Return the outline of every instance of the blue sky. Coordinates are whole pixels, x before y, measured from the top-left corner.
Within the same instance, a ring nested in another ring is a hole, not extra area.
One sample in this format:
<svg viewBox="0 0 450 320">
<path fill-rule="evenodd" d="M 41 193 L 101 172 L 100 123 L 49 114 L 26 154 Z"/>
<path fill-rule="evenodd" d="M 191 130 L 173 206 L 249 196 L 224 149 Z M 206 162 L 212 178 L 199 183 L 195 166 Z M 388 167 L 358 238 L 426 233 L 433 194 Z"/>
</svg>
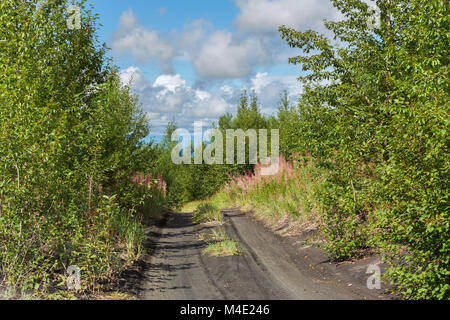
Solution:
<svg viewBox="0 0 450 320">
<path fill-rule="evenodd" d="M 227 112 L 235 112 L 239 96 L 243 90 L 254 90 L 259 98 L 261 110 L 267 114 L 274 113 L 282 90 L 287 89 L 294 100 L 301 92 L 301 84 L 296 80 L 301 68 L 287 64 L 287 58 L 300 53 L 289 48 L 281 39 L 277 29 L 282 24 L 299 29 L 322 29 L 322 19 L 334 19 L 336 12 L 328 0 L 196 0 L 189 1 L 163 0 L 89 0 L 94 6 L 94 11 L 100 15 L 101 28 L 99 32 L 100 41 L 105 42 L 112 49 L 110 53 L 121 70 L 122 82 L 131 84 L 133 91 L 138 95 L 152 127 L 152 135 L 162 134 L 168 121 L 175 120 L 179 127 L 191 130 L 195 121 L 202 121 L 206 127 Z"/>
</svg>

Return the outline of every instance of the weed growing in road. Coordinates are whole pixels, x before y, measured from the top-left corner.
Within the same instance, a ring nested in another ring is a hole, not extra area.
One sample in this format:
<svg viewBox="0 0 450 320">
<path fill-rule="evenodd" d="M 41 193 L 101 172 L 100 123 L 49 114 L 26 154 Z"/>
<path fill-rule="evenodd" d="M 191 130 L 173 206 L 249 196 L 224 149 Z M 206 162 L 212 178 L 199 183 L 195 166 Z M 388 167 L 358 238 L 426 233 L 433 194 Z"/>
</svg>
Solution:
<svg viewBox="0 0 450 320">
<path fill-rule="evenodd" d="M 228 239 L 214 244 L 209 244 L 207 248 L 203 251 L 204 254 L 208 254 L 212 256 L 227 256 L 240 255 L 242 252 L 242 250 L 237 242 L 233 240 Z"/>
<path fill-rule="evenodd" d="M 225 230 L 222 228 L 220 228 L 216 230 L 212 230 L 211 233 L 204 233 L 200 234 L 199 239 L 208 243 L 215 243 L 223 241 L 227 239 L 227 236 Z"/>
<path fill-rule="evenodd" d="M 242 250 L 237 241 L 232 240 L 228 237 L 224 228 L 213 229 L 210 233 L 204 233 L 200 234 L 199 239 L 209 244 L 202 254 L 208 254 L 212 256 L 230 256 L 242 254 Z"/>
<path fill-rule="evenodd" d="M 202 203 L 195 209 L 194 214 L 192 220 L 195 223 L 220 222 L 223 222 L 223 215 L 218 208 L 213 205 L 209 203 Z"/>
</svg>

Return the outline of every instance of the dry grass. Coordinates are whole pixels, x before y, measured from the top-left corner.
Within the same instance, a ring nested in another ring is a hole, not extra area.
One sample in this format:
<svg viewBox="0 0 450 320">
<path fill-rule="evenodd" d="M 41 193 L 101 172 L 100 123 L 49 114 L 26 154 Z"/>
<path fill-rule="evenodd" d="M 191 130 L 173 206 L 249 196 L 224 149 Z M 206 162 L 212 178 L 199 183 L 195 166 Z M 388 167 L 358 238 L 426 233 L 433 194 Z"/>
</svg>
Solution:
<svg viewBox="0 0 450 320">
<path fill-rule="evenodd" d="M 320 206 L 315 196 L 317 190 L 321 187 L 325 173 L 314 165 L 313 161 L 287 161 L 280 156 L 279 171 L 271 176 L 262 176 L 261 171 L 261 165 L 257 165 L 254 173 L 249 173 L 245 175 L 232 178 L 225 188 L 209 201 L 213 203 L 220 203 L 222 208 L 236 206 L 240 206 L 242 211 L 251 211 L 257 219 L 263 221 L 265 225 L 282 236 L 291 236 L 306 233 L 311 233 L 318 229 L 321 224 Z"/>
</svg>

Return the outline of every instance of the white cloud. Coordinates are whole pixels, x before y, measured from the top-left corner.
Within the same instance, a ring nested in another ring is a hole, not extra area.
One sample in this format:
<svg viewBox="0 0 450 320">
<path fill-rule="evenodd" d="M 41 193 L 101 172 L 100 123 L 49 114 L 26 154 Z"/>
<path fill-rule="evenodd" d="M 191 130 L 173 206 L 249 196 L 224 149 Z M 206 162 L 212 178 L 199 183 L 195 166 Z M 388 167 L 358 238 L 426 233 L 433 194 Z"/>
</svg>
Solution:
<svg viewBox="0 0 450 320">
<path fill-rule="evenodd" d="M 198 99 L 202 100 L 206 100 L 211 98 L 211 94 L 208 92 L 196 89 L 195 93 Z"/>
<path fill-rule="evenodd" d="M 175 51 L 169 40 L 164 38 L 155 30 L 150 30 L 138 25 L 138 19 L 130 9 L 122 14 L 119 20 L 119 26 L 113 37 L 112 45 L 112 49 L 121 54 L 131 54 L 138 63 L 146 64 L 152 62 L 156 59 L 164 73 L 173 73 L 172 60 L 175 55 Z"/>
<path fill-rule="evenodd" d="M 184 60 L 191 60 L 192 56 L 192 53 L 198 50 L 198 48 L 206 38 L 207 33 L 213 29 L 212 25 L 202 19 L 198 19 L 185 24 L 183 29 L 181 33 L 177 38 L 178 50 L 179 54 L 177 58 Z"/>
<path fill-rule="evenodd" d="M 282 91 L 288 89 L 293 104 L 302 89 L 296 75 L 275 75 L 265 72 L 255 73 L 255 67 L 269 67 L 287 64 L 287 57 L 299 54 L 290 50 L 277 32 L 278 27 L 283 24 L 299 29 L 317 29 L 324 18 L 334 19 L 335 11 L 328 0 L 235 0 L 240 11 L 231 30 L 218 30 L 210 23 L 202 19 L 194 20 L 186 24 L 182 30 L 164 34 L 140 25 L 136 16 L 131 10 L 124 12 L 119 20 L 119 26 L 113 37 L 112 46 L 115 53 L 131 54 L 137 66 L 157 62 L 161 67 L 161 75 L 152 81 L 146 77 L 142 69 L 132 66 L 120 72 L 121 81 L 125 84 L 132 82 L 132 90 L 137 93 L 153 128 L 152 134 L 162 133 L 169 120 L 176 119 L 179 127 L 190 128 L 194 121 L 202 121 L 209 124 L 228 112 L 235 112 L 242 89 L 254 90 L 258 96 L 262 112 L 269 114 L 275 112 Z M 173 60 L 189 62 L 194 70 L 197 77 L 195 86 L 188 85 L 181 75 L 174 72 L 172 65 Z M 245 84 L 242 88 L 238 88 L 235 83 Z M 236 83 L 230 79 L 240 79 Z"/>
<path fill-rule="evenodd" d="M 211 96 L 207 99 L 195 101 L 195 105 L 192 111 L 192 115 L 198 118 L 211 119 L 217 119 L 228 111 L 231 111 L 231 107 L 230 103 L 226 101 L 223 97 L 217 96 Z"/>
<path fill-rule="evenodd" d="M 129 84 L 132 78 L 131 86 L 132 90 L 139 95 L 144 110 L 153 128 L 153 133 L 162 133 L 168 121 L 175 118 L 180 127 L 187 128 L 195 121 L 200 120 L 210 124 L 224 114 L 231 111 L 233 107 L 233 96 L 224 94 L 222 90 L 213 91 L 201 90 L 187 85 L 185 80 L 181 78 L 180 74 L 172 75 L 164 74 L 160 76 L 153 82 L 146 78 L 142 70 L 134 66 L 123 70 L 120 74 L 122 83 Z"/>
<path fill-rule="evenodd" d="M 144 88 L 147 84 L 147 82 L 141 70 L 137 67 L 132 66 L 124 70 L 121 70 L 119 74 L 120 76 L 121 83 L 124 85 L 130 85 L 136 89 L 140 89 Z"/>
<path fill-rule="evenodd" d="M 242 40 L 233 39 L 233 34 L 226 31 L 214 31 L 203 43 L 198 51 L 194 55 L 192 59 L 192 63 L 198 75 L 203 78 L 212 79 L 237 78 L 245 77 L 251 74 L 252 70 L 255 65 L 260 65 L 267 61 L 268 57 L 267 51 L 262 40 L 255 37 L 248 37 Z"/>
<path fill-rule="evenodd" d="M 236 110 L 239 97 L 242 92 L 240 89 L 225 85 L 215 90 L 200 89 L 189 86 L 179 74 L 173 75 L 160 75 L 154 82 L 150 81 L 138 67 L 133 66 L 123 70 L 120 74 L 121 79 L 124 84 L 128 84 L 132 78 L 131 87 L 134 92 L 138 93 L 145 112 L 153 128 L 153 133 L 162 133 L 169 120 L 176 119 L 179 127 L 190 128 L 194 121 L 202 121 L 209 124 L 216 122 L 220 116 Z M 271 114 L 275 112 L 282 91 L 287 89 L 294 103 L 301 90 L 301 86 L 294 75 L 270 75 L 266 73 L 258 73 L 248 81 L 248 85 L 243 87 L 249 91 L 254 90 L 258 96 L 262 111 L 266 114 Z"/>
<path fill-rule="evenodd" d="M 290 91 L 292 95 L 293 94 L 300 94 L 301 90 L 301 85 L 296 75 L 270 75 L 266 72 L 262 73 L 257 73 L 251 80 L 251 90 L 255 90 L 256 94 L 261 94 L 276 83 L 280 84 L 285 87 L 285 89 Z"/>
<path fill-rule="evenodd" d="M 120 16 L 119 21 L 119 26 L 124 29 L 122 29 L 123 31 L 127 30 L 131 30 L 137 27 L 138 21 L 137 17 L 134 14 L 132 10 L 127 10 L 129 11 L 126 11 Z"/>
<path fill-rule="evenodd" d="M 123 13 L 119 20 L 119 26 L 112 39 L 112 48 L 116 53 L 125 54 L 130 54 L 138 64 L 159 63 L 163 74 L 174 74 L 173 60 L 182 60 L 190 62 L 197 76 L 204 79 L 236 79 L 250 76 L 256 67 L 269 66 L 287 62 L 287 57 L 291 56 L 292 51 L 280 37 L 277 31 L 278 27 L 283 24 L 293 28 L 304 29 L 308 28 L 321 29 L 323 18 L 335 18 L 337 10 L 332 6 L 329 0 L 235 0 L 240 11 L 234 23 L 236 30 L 218 30 L 210 23 L 202 19 L 197 19 L 185 24 L 182 30 L 165 34 L 142 26 L 131 9 Z"/>
<path fill-rule="evenodd" d="M 301 83 L 297 80 L 297 76 L 293 75 L 270 75 L 266 72 L 256 74 L 250 81 L 250 90 L 254 90 L 257 95 L 262 108 L 263 113 L 270 114 L 274 113 L 276 111 L 280 98 L 280 94 L 285 90 L 287 90 L 293 104 L 298 100 L 298 96 L 302 91 Z"/>
<path fill-rule="evenodd" d="M 227 85 L 225 85 L 220 88 L 223 94 L 228 95 L 226 96 L 231 96 L 233 93 L 233 88 Z"/>
<path fill-rule="evenodd" d="M 175 92 L 177 88 L 184 87 L 185 87 L 186 83 L 186 81 L 181 79 L 181 78 L 180 74 L 172 75 L 163 74 L 156 79 L 153 85 L 154 88 L 159 87 L 165 89 L 164 91 L 168 91 Z"/>
<path fill-rule="evenodd" d="M 240 31 L 257 33 L 272 32 L 276 32 L 281 25 L 285 25 L 289 27 L 297 28 L 306 27 L 311 28 L 319 26 L 324 18 L 329 18 L 333 17 L 336 11 L 329 0 L 236 0 L 236 3 L 240 10 L 240 13 L 237 18 L 236 25 Z"/>
<path fill-rule="evenodd" d="M 206 79 L 227 79 L 247 77 L 251 74 L 255 66 L 260 66 L 269 62 L 271 55 L 267 38 L 249 35 L 239 38 L 231 32 L 223 30 L 215 30 L 212 25 L 201 19 L 195 20 L 185 25 L 184 29 L 178 35 L 174 33 L 169 36 L 160 34 L 156 31 L 147 29 L 139 25 L 137 17 L 132 11 L 128 10 L 122 14 L 119 20 L 119 26 L 113 37 L 112 48 L 115 52 L 123 54 L 131 54 L 135 61 L 140 64 L 147 64 L 155 60 L 160 63 L 163 74 L 173 74 L 172 59 L 189 61 L 193 67 L 197 76 Z"/>
</svg>

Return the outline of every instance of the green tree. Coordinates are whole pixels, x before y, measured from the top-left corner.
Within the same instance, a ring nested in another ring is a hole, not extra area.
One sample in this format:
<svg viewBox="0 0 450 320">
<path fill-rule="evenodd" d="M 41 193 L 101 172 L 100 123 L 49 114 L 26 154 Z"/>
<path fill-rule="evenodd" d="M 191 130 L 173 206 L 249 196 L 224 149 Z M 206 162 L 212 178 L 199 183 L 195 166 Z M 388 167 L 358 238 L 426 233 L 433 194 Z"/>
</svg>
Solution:
<svg viewBox="0 0 450 320">
<path fill-rule="evenodd" d="M 83 270 L 83 289 L 92 289 L 100 279 L 105 279 L 120 266 L 119 258 L 113 249 L 116 242 L 130 242 L 132 252 L 142 244 L 131 239 L 142 227 L 133 213 L 143 201 L 159 194 L 151 189 L 136 185 L 131 180 L 135 173 L 146 169 L 143 165 L 152 155 L 142 141 L 148 133 L 148 126 L 134 96 L 120 82 L 118 72 L 105 57 L 106 49 L 98 43 L 96 36 L 97 18 L 83 1 L 75 1 L 83 13 L 80 30 L 68 30 L 67 23 L 66 1 L 54 0 L 5 0 L 0 3 L 0 36 L 7 41 L 1 43 L 0 58 L 0 260 L 0 280 L 20 291 L 36 290 L 43 291 L 60 283 L 65 270 L 70 264 L 76 264 Z M 114 202 L 118 193 L 118 203 Z M 104 195 L 110 196 L 106 202 Z"/>
<path fill-rule="evenodd" d="M 358 249 L 375 245 L 391 263 L 387 276 L 407 298 L 442 298 L 448 296 L 449 256 L 448 192 L 444 182 L 448 179 L 448 82 L 445 78 L 448 71 L 448 5 L 443 1 L 375 1 L 381 12 L 381 25 L 375 29 L 369 28 L 367 22 L 372 12 L 364 1 L 334 0 L 333 4 L 341 11 L 344 17 L 342 21 L 324 23 L 326 28 L 332 32 L 335 42 L 312 30 L 301 32 L 285 27 L 279 28 L 282 36 L 290 46 L 302 49 L 304 54 L 288 59 L 292 63 L 301 65 L 306 75 L 301 77 L 305 88 L 298 107 L 298 142 L 294 151 L 301 153 L 309 152 L 331 171 L 321 197 L 326 221 L 329 251 L 336 258 L 347 258 L 358 253 Z"/>
</svg>

